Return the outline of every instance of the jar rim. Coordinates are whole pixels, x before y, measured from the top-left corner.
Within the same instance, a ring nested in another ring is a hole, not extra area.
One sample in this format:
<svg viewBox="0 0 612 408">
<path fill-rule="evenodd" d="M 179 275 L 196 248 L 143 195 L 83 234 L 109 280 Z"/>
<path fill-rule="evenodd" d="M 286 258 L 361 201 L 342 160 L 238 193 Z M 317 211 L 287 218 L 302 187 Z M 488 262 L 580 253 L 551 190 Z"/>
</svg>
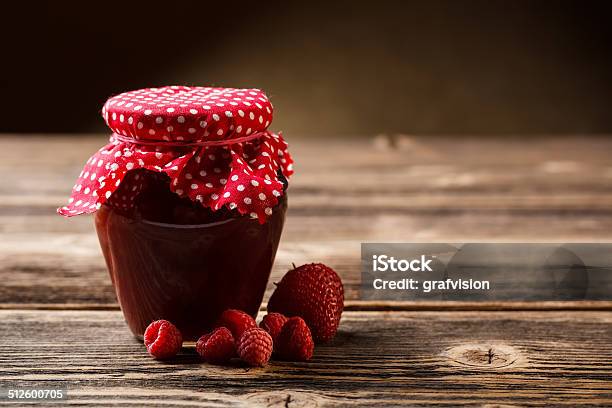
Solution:
<svg viewBox="0 0 612 408">
<path fill-rule="evenodd" d="M 188 230 L 193 229 L 212 228 L 232 222 L 243 221 L 246 219 L 248 221 L 258 222 L 257 218 L 254 218 L 246 214 L 240 214 L 240 215 L 222 220 L 207 223 L 197 224 L 177 224 L 153 221 L 142 218 L 137 219 L 136 221 L 146 225 L 163 228 L 182 229 Z M 135 220 L 117 211 L 107 203 L 102 204 L 102 206 L 111 211 L 117 216 L 127 220 Z M 282 206 L 284 201 L 286 203 L 287 192 L 285 191 L 283 196 L 279 201 L 276 207 Z"/>
</svg>

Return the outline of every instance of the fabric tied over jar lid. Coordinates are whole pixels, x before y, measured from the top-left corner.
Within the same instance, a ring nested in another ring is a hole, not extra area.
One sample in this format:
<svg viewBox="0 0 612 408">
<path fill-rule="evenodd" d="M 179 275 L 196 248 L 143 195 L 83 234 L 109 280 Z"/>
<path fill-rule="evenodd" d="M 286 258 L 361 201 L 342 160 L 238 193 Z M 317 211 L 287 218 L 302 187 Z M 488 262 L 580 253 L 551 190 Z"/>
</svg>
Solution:
<svg viewBox="0 0 612 408">
<path fill-rule="evenodd" d="M 143 187 L 136 175 L 123 182 L 129 170 L 142 169 L 165 173 L 170 179 L 170 190 L 182 197 L 187 197 L 215 211 L 224 207 L 256 218 L 262 223 L 270 216 L 284 191 L 283 177 L 290 178 L 293 160 L 281 135 L 266 130 L 272 121 L 273 106 L 264 93 L 257 89 L 245 89 L 172 86 L 143 89 L 124 93 L 110 98 L 102 108 L 102 115 L 113 132 L 108 143 L 88 159 L 73 189 L 68 205 L 57 209 L 60 215 L 71 216 L 94 212 L 104 203 L 127 212 L 134 206 L 134 199 Z"/>
</svg>

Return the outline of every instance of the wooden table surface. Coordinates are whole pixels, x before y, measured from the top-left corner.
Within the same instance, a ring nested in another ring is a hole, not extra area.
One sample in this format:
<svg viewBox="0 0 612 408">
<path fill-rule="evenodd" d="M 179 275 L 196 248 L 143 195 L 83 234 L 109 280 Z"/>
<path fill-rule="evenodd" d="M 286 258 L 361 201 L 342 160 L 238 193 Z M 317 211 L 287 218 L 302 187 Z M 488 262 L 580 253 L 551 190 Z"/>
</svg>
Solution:
<svg viewBox="0 0 612 408">
<path fill-rule="evenodd" d="M 55 207 L 63 205 L 86 158 L 105 142 L 105 136 L 28 136 L 0 135 L 0 323 L 0 388 L 65 381 L 70 394 L 66 404 L 101 406 L 139 406 L 149 402 L 165 406 L 230 405 L 286 406 L 290 407 L 340 405 L 479 405 L 494 406 L 612 404 L 612 301 L 538 302 L 376 302 L 359 300 L 360 242 L 612 242 L 612 138 L 573 136 L 551 137 L 444 137 L 382 136 L 348 140 L 288 138 L 296 161 L 296 176 L 291 180 L 289 214 L 270 283 L 278 280 L 291 264 L 318 261 L 330 264 L 341 274 L 346 289 L 347 305 L 338 336 L 331 343 L 317 347 L 313 360 L 303 363 L 273 362 L 265 368 L 221 367 L 201 363 L 190 345 L 172 362 L 158 362 L 148 357 L 143 347 L 129 333 L 115 299 L 89 216 L 65 219 L 55 214 Z"/>
</svg>

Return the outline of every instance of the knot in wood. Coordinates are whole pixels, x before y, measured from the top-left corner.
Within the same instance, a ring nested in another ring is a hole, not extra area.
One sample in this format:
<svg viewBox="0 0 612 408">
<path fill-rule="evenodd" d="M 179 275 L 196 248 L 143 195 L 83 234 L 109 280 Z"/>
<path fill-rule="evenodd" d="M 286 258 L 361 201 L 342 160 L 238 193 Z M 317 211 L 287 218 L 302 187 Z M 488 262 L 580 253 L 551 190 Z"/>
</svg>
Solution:
<svg viewBox="0 0 612 408">
<path fill-rule="evenodd" d="M 454 363 L 463 366 L 487 369 L 503 369 L 515 365 L 520 359 L 520 352 L 516 349 L 510 346 L 501 344 L 488 344 L 467 344 L 454 347 L 447 349 L 443 354 Z"/>
</svg>

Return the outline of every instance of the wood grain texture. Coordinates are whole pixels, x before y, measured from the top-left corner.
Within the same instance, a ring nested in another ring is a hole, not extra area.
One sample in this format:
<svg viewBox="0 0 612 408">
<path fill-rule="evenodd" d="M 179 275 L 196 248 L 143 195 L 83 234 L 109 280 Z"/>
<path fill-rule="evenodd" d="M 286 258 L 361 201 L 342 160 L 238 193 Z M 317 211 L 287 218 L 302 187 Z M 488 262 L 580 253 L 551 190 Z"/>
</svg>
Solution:
<svg viewBox="0 0 612 408">
<path fill-rule="evenodd" d="M 130 335 L 118 311 L 0 311 L 3 329 L 0 333 L 0 383 L 26 386 L 42 382 L 65 381 L 69 389 L 70 403 L 104 406 L 152 403 L 166 406 L 227 405 L 284 406 L 288 396 L 290 407 L 348 404 L 361 406 L 384 405 L 520 405 L 612 405 L 612 313 L 604 312 L 345 312 L 338 336 L 330 344 L 318 346 L 313 359 L 305 363 L 274 362 L 262 369 L 248 369 L 237 364 L 231 367 L 219 367 L 201 363 L 190 345 L 175 360 L 160 363 L 148 357 L 143 346 Z"/>
<path fill-rule="evenodd" d="M 401 242 L 498 241 L 533 242 L 612 241 L 612 163 L 609 158 L 612 141 L 605 137 L 476 138 L 416 137 L 399 135 L 393 137 L 357 138 L 348 143 L 344 141 L 289 138 L 296 161 L 296 174 L 291 181 L 288 218 L 267 294 L 291 264 L 319 261 L 333 265 L 342 276 L 349 300 L 358 300 L 360 242 L 393 241 Z M 55 208 L 64 203 L 85 159 L 106 141 L 104 136 L 46 137 L 5 136 L 0 138 L 0 172 L 12 175 L 0 181 L 0 306 L 11 307 L 16 304 L 59 308 L 63 305 L 102 308 L 117 307 L 90 218 L 83 216 L 67 220 L 54 214 Z"/>
<path fill-rule="evenodd" d="M 412 137 L 399 135 L 343 141 L 290 138 L 297 172 L 291 182 L 288 219 L 271 281 L 277 281 L 290 265 L 318 260 L 334 266 L 345 282 L 347 305 L 339 334 L 332 343 L 317 347 L 313 360 L 304 364 L 275 361 L 264 369 L 249 369 L 237 363 L 228 368 L 202 364 L 189 344 L 174 361 L 158 362 L 148 357 L 143 346 L 130 335 L 116 303 L 90 217 L 67 219 L 55 215 L 55 208 L 64 203 L 83 163 L 106 139 L 100 136 L 66 137 L 0 136 L 0 171 L 5 175 L 0 182 L 0 387 L 66 383 L 70 391 L 67 405 L 108 406 L 257 406 L 302 407 L 350 405 L 367 406 L 560 406 L 612 406 L 612 302 L 426 302 L 360 301 L 358 295 L 360 242 L 428 242 L 477 241 L 496 242 L 612 242 L 612 139 L 600 137 L 478 138 Z"/>
</svg>

